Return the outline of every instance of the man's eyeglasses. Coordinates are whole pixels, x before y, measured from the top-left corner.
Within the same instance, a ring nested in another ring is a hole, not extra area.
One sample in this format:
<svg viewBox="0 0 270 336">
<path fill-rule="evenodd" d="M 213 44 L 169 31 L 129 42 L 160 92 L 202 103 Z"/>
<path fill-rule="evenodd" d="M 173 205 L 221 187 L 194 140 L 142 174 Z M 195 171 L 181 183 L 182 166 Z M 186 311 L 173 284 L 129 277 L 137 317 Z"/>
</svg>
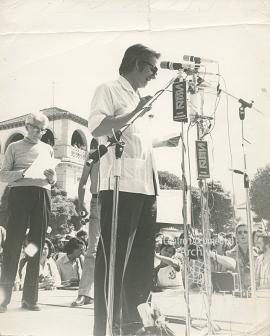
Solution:
<svg viewBox="0 0 270 336">
<path fill-rule="evenodd" d="M 247 234 L 249 232 L 245 230 L 246 231 L 238 231 L 237 234 Z"/>
<path fill-rule="evenodd" d="M 148 65 L 149 65 L 151 71 L 153 75 L 157 75 L 156 74 L 158 70 L 158 68 L 150 63 L 146 61 L 143 60 L 142 62 Z"/>
<path fill-rule="evenodd" d="M 39 127 L 30 123 L 26 124 L 29 125 L 34 129 L 41 133 L 42 134 L 46 133 L 47 130 Z"/>
</svg>

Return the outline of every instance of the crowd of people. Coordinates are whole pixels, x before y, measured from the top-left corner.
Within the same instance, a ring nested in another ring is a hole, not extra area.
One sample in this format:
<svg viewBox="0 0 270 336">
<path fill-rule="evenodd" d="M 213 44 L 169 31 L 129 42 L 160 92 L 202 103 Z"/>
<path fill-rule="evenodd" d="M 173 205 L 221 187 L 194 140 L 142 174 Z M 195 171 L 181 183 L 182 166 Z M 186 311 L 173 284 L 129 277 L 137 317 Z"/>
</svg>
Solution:
<svg viewBox="0 0 270 336">
<path fill-rule="evenodd" d="M 9 145 L 6 151 L 0 174 L 0 180 L 8 183 L 10 188 L 8 203 L 9 214 L 6 233 L 2 234 L 5 240 L 3 247 L 0 285 L 4 293 L 4 298 L 0 304 L 0 313 L 6 312 L 11 299 L 13 289 L 17 281 L 22 291 L 22 308 L 34 311 L 40 310 L 38 303 L 38 290 L 71 287 L 78 288 L 78 295 L 71 304 L 71 308 L 94 303 L 94 336 L 105 336 L 107 325 L 108 283 L 110 279 L 108 264 L 111 257 L 111 241 L 114 179 L 115 147 L 108 147 L 108 153 L 101 158 L 98 163 L 85 164 L 78 188 L 78 212 L 87 215 L 88 207 L 84 201 L 87 179 L 91 180 L 90 194 L 92 194 L 90 207 L 89 234 L 81 231 L 68 237 L 56 237 L 52 243 L 46 236 L 50 211 L 50 190 L 56 182 L 56 170 L 46 164 L 50 160 L 45 160 L 43 169 L 38 176 L 28 176 L 32 165 L 38 157 L 53 158 L 53 147 L 40 141 L 50 121 L 42 112 L 26 116 L 25 126 L 27 134 L 25 138 Z M 119 188 L 118 216 L 114 267 L 115 271 L 113 294 L 113 314 L 110 318 L 110 326 L 116 334 L 134 335 L 141 326 L 141 320 L 137 307 L 148 301 L 151 291 L 170 287 L 181 286 L 183 282 L 184 259 L 183 236 L 174 239 L 169 236 L 157 235 L 156 214 L 156 197 L 159 192 L 159 182 L 154 158 L 153 147 L 164 143 L 164 139 L 153 141 L 151 133 L 150 96 L 141 97 L 139 91 L 155 78 L 158 70 L 156 65 L 160 56 L 158 52 L 137 43 L 126 50 L 119 68 L 119 78 L 114 81 L 102 84 L 96 90 L 92 100 L 88 126 L 94 138 L 91 144 L 91 151 L 97 149 L 99 145 L 107 145 L 108 136 L 115 136 L 115 132 L 128 125 L 122 136 L 125 146 L 120 160 L 121 170 L 121 178 Z M 239 224 L 236 228 L 235 235 L 219 234 L 218 239 L 213 239 L 210 253 L 212 273 L 238 274 L 241 289 L 248 293 L 250 285 L 249 259 L 247 225 Z M 254 252 L 257 288 L 270 288 L 270 255 L 269 236 L 262 236 L 255 234 L 254 239 Z M 190 281 L 191 288 L 204 286 L 201 280 L 204 269 L 204 263 L 202 251 L 203 239 L 201 233 L 194 235 L 190 234 L 189 251 L 189 271 L 194 275 Z"/>
</svg>

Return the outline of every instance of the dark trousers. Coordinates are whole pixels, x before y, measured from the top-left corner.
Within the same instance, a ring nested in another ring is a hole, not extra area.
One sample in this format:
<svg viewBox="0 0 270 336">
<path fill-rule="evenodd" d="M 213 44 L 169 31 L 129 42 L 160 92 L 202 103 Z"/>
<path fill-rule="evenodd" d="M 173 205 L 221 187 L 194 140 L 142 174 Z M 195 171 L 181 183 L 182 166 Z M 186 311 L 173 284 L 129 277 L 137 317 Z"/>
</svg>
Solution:
<svg viewBox="0 0 270 336">
<path fill-rule="evenodd" d="M 49 215 L 50 209 L 50 191 L 39 187 L 25 187 L 13 187 L 10 192 L 8 202 L 9 216 L 6 235 L 6 239 L 3 254 L 2 274 L 1 275 L 0 285 L 4 290 L 5 296 L 3 306 L 10 303 L 14 281 L 16 276 L 22 245 L 25 239 L 26 230 L 29 224 L 28 243 L 32 243 L 38 247 L 38 252 L 32 257 L 28 258 L 22 298 L 30 303 L 36 304 L 38 298 L 39 266 L 41 253 L 43 248 Z"/>
<path fill-rule="evenodd" d="M 140 194 L 121 192 L 119 194 L 119 206 L 117 232 L 115 273 L 114 290 L 114 325 L 121 323 L 124 325 L 135 322 L 139 322 L 140 318 L 136 307 L 141 303 L 146 302 L 152 288 L 154 259 L 154 238 L 156 231 L 156 197 Z M 94 287 L 95 309 L 94 332 L 94 336 L 105 336 L 106 332 L 106 325 L 107 317 L 104 293 L 105 267 L 104 251 L 106 255 L 107 268 L 109 267 L 110 251 L 110 244 L 112 217 L 113 191 L 103 191 L 100 193 L 101 209 L 100 221 L 101 229 L 101 237 L 98 244 L 95 266 L 95 276 Z M 125 260 L 127 261 L 124 276 L 123 275 Z M 106 280 L 108 288 L 108 268 Z M 132 247 L 128 252 L 128 246 Z"/>
</svg>

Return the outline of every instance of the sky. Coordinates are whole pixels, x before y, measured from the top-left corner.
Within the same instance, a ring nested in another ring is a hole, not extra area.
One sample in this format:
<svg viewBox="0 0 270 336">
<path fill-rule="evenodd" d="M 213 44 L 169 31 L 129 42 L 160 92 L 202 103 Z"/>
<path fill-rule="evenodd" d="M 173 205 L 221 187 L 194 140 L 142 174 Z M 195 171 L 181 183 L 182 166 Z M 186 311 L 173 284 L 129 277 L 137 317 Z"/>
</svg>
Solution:
<svg viewBox="0 0 270 336">
<path fill-rule="evenodd" d="M 52 106 L 56 106 L 88 119 L 90 104 L 95 88 L 101 83 L 118 77 L 118 68 L 126 48 L 135 43 L 142 43 L 160 52 L 162 61 L 182 62 L 185 54 L 218 60 L 220 74 L 226 80 L 220 79 L 221 88 L 237 98 L 230 98 L 222 91 L 215 117 L 215 126 L 210 136 L 207 137 L 211 170 L 211 178 L 221 181 L 227 191 L 232 191 L 230 167 L 243 170 L 243 155 L 241 143 L 241 124 L 238 114 L 238 97 L 248 101 L 254 100 L 254 105 L 260 112 L 247 108 L 244 124 L 244 136 L 250 143 L 245 142 L 248 175 L 252 178 L 257 170 L 270 162 L 269 140 L 270 112 L 270 58 L 269 19 L 270 1 L 191 1 L 185 0 L 179 1 L 143 1 L 117 0 L 111 1 L 68 1 L 53 0 L 49 2 L 40 1 L 2 0 L 0 6 L 0 121 Z M 152 112 L 154 116 L 152 132 L 161 136 L 177 132 L 180 134 L 181 124 L 172 121 L 172 101 L 171 92 L 165 92 L 153 105 Z M 180 175 L 181 151 L 179 147 L 171 149 L 163 148 L 155 151 L 159 170 L 167 170 Z M 209 75 L 204 78 L 212 85 L 205 90 L 203 111 L 205 115 L 213 115 L 216 96 L 217 76 Z M 173 71 L 160 69 L 156 80 L 151 82 L 146 89 L 141 91 L 141 95 L 152 94 L 164 87 L 177 73 Z M 192 183 L 196 186 L 196 171 L 194 147 L 196 128 L 192 127 L 189 132 L 189 145 L 191 164 Z M 236 175 L 233 180 L 238 205 L 245 200 L 242 176 Z M 216 74 L 218 70 L 217 64 L 205 63 L 201 70 Z M 231 164 L 228 131 L 229 130 L 233 162 Z M 185 124 L 185 136 L 188 128 Z"/>
</svg>

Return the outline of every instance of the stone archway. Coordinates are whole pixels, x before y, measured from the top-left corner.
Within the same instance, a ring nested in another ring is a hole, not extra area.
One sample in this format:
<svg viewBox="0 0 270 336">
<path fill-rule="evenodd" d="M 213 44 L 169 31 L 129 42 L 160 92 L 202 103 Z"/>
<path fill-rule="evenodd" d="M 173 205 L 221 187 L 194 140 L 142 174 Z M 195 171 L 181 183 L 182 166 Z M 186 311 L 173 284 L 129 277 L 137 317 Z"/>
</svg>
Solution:
<svg viewBox="0 0 270 336">
<path fill-rule="evenodd" d="M 46 129 L 46 133 L 42 136 L 41 141 L 50 145 L 53 147 L 55 144 L 55 140 L 53 132 L 49 129 Z"/>
<path fill-rule="evenodd" d="M 82 150 L 87 150 L 87 143 L 86 138 L 83 132 L 79 130 L 75 130 L 72 135 L 71 140 L 71 145 L 76 148 L 78 148 Z"/>
<path fill-rule="evenodd" d="M 8 139 L 5 146 L 5 152 L 9 144 L 20 140 L 24 138 L 24 135 L 20 133 L 15 133 L 11 135 Z"/>
</svg>

